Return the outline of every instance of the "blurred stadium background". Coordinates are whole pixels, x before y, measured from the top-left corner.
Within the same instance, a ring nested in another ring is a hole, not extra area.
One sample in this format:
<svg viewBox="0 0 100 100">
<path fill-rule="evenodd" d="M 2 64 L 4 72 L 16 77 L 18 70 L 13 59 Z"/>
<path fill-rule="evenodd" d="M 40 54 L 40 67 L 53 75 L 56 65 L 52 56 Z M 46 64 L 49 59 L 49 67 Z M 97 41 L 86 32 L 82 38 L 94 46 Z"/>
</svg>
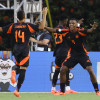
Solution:
<svg viewBox="0 0 100 100">
<path fill-rule="evenodd" d="M 70 18 L 74 18 L 72 17 L 79 19 L 84 18 L 84 23 L 81 25 L 85 27 L 85 28 L 89 28 L 91 23 L 92 23 L 97 20 L 98 25 L 100 26 L 100 0 L 0 0 L 0 26 L 4 26 L 11 23 L 16 22 L 17 22 L 16 15 L 16 14 L 19 9 L 23 9 L 25 12 L 26 17 L 26 21 L 29 22 L 33 23 L 37 20 L 41 21 L 42 17 L 42 13 L 41 12 L 42 8 L 47 6 L 49 10 L 48 11 L 47 21 L 48 21 L 50 27 L 55 27 L 58 23 L 59 16 L 61 13 L 65 13 Z M 24 84 L 22 88 L 21 87 L 21 92 L 49 92 L 51 91 L 51 79 L 50 75 L 52 72 L 51 66 L 55 66 L 53 64 L 55 58 L 53 56 L 53 52 L 35 52 L 31 52 L 30 65 L 27 71 L 26 79 Z M 89 53 L 93 65 L 93 69 L 99 81 L 99 87 L 100 85 L 100 76 L 99 74 L 100 70 L 99 65 L 100 67 L 100 53 L 97 51 L 100 51 L 100 27 L 99 27 L 98 27 L 96 31 L 88 37 L 86 41 L 89 45 L 90 51 L 93 51 Z M 73 100 L 90 100 L 88 99 L 95 100 L 93 99 L 97 100 L 100 98 L 93 93 L 77 94 L 70 94 L 62 97 L 56 97 L 52 94 L 46 93 L 48 94 L 34 94 L 28 94 L 30 93 L 24 94 L 22 93 L 21 96 L 22 96 L 21 100 L 28 100 L 30 96 L 30 100 L 34 98 L 36 100 L 49 100 L 53 99 L 62 100 L 68 99 Z M 74 73 L 74 77 L 71 83 L 71 88 L 80 92 L 94 92 L 93 88 L 88 76 L 88 73 L 83 70 L 80 66 L 81 65 L 77 65 L 74 70 L 72 70 L 73 75 Z M 8 57 L 7 55 L 8 53 L 2 51 L 7 51 L 11 50 L 10 45 L 10 37 L 8 37 L 4 38 L 1 34 L 0 37 L 0 57 Z M 0 93 L 0 98 L 3 100 L 7 100 L 5 99 L 12 100 L 10 99 L 16 100 L 12 94 L 6 93 L 6 97 L 5 94 Z M 11 92 L 13 92 L 15 88 L 10 85 L 8 88 Z M 54 49 L 53 34 L 52 35 L 52 50 Z M 31 51 L 32 51 L 32 49 L 33 45 L 31 43 Z M 57 86 L 57 90 L 59 90 L 59 86 Z M 0 85 L 0 91 L 1 89 L 1 83 Z M 37 62 L 40 61 L 40 63 Z M 39 75 L 36 74 L 39 73 Z M 37 77 L 34 76 L 37 75 Z M 76 83 L 79 82 L 79 84 Z"/>
<path fill-rule="evenodd" d="M 36 20 L 40 20 L 42 19 L 42 15 L 41 11 L 43 7 L 47 6 L 49 10 L 48 13 L 47 20 L 49 24 L 50 27 L 56 27 L 57 24 L 58 26 L 58 20 L 59 16 L 61 13 L 65 13 L 69 18 L 73 18 L 79 19 L 84 18 L 84 24 L 81 25 L 85 27 L 85 28 L 89 28 L 91 23 L 93 23 L 93 21 L 97 21 L 98 25 L 100 26 L 100 0 L 0 0 L 0 26 L 3 26 L 8 24 L 12 22 L 17 22 L 16 15 L 17 11 L 21 8 L 25 11 L 26 15 L 26 21 L 32 22 L 33 24 Z M 88 37 L 87 37 L 86 41 L 89 45 L 90 51 L 100 51 L 100 28 L 99 26 L 98 28 L 93 34 Z M 5 39 L 1 36 L 0 37 L 0 50 L 9 50 L 10 48 L 10 44 L 8 37 Z M 53 35 L 52 36 L 52 51 L 54 47 Z M 5 41 L 8 41 L 6 44 Z M 32 44 L 31 46 L 33 46 Z M 32 49 L 31 50 L 32 52 Z"/>
</svg>

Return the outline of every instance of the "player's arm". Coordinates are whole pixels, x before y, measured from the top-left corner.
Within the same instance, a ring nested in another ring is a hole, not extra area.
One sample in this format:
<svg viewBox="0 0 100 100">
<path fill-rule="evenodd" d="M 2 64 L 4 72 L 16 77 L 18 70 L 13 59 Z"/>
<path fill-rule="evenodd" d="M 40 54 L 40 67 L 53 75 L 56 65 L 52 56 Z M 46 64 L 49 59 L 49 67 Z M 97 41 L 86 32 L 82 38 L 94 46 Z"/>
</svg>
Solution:
<svg viewBox="0 0 100 100">
<path fill-rule="evenodd" d="M 1 26 L 0 28 L 0 32 L 3 32 L 3 30 Z"/>
<path fill-rule="evenodd" d="M 94 31 L 94 29 L 95 31 L 98 26 L 99 25 L 95 22 L 90 26 L 93 26 L 89 29 L 87 29 L 87 32 L 90 33 Z"/>
<path fill-rule="evenodd" d="M 58 30 L 50 27 L 46 27 L 45 25 L 45 29 L 49 31 L 50 32 L 56 33 L 56 30 Z"/>
<path fill-rule="evenodd" d="M 44 39 L 40 41 L 35 39 L 35 38 L 30 37 L 30 41 L 33 42 L 34 42 L 41 45 L 48 45 L 48 44 L 50 40 L 48 39 Z"/>
<path fill-rule="evenodd" d="M 40 30 L 44 29 L 46 21 L 46 17 L 48 9 L 47 8 L 46 6 L 45 9 L 44 7 L 42 12 L 43 16 L 43 19 L 41 23 L 39 24 L 39 28 Z"/>
<path fill-rule="evenodd" d="M 81 23 L 82 24 L 84 20 L 82 17 L 79 21 L 78 19 L 77 27 L 80 27 Z"/>
<path fill-rule="evenodd" d="M 60 34 L 65 33 L 69 31 L 69 29 L 56 29 L 48 27 L 46 27 L 44 28 L 50 32 L 57 33 L 62 33 Z"/>
</svg>

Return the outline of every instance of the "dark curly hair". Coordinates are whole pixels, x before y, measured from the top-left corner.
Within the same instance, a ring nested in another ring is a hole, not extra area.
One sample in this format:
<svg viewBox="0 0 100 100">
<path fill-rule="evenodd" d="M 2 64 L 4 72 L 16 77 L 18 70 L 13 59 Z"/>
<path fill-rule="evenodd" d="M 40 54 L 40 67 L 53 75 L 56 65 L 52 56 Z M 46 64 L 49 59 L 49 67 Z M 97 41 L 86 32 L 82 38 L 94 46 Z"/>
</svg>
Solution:
<svg viewBox="0 0 100 100">
<path fill-rule="evenodd" d="M 20 10 L 19 12 L 18 10 L 17 17 L 19 20 L 23 20 L 25 16 L 25 15 L 24 11 Z"/>
</svg>

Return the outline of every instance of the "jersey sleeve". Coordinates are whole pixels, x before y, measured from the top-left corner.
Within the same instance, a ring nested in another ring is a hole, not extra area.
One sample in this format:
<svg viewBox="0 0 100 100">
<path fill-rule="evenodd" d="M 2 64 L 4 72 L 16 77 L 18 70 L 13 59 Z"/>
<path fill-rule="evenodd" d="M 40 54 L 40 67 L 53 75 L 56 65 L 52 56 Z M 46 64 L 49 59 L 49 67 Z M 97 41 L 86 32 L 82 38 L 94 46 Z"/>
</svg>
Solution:
<svg viewBox="0 0 100 100">
<path fill-rule="evenodd" d="M 62 34 L 70 31 L 68 30 L 70 29 L 56 29 L 56 32 Z"/>
<path fill-rule="evenodd" d="M 3 31 L 3 34 L 11 34 L 13 24 L 9 24 L 9 25 L 2 27 Z"/>
<path fill-rule="evenodd" d="M 28 28 L 31 33 L 39 31 L 39 26 L 34 24 L 28 23 L 27 26 L 28 24 Z"/>
<path fill-rule="evenodd" d="M 78 29 L 79 34 L 82 36 L 87 36 L 88 32 L 87 33 L 87 29 L 81 28 L 83 29 Z"/>
</svg>

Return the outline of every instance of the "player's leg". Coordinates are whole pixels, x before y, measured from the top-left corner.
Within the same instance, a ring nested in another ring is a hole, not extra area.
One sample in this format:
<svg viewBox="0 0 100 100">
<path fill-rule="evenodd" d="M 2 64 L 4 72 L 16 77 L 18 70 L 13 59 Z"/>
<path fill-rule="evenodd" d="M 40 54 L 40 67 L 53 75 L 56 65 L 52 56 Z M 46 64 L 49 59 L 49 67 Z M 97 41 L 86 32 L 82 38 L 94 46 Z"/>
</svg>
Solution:
<svg viewBox="0 0 100 100">
<path fill-rule="evenodd" d="M 60 73 L 60 68 L 56 68 L 53 76 L 52 85 L 51 93 L 57 93 L 59 91 L 56 91 L 56 85 L 59 73 Z M 57 65 L 56 64 L 56 66 L 57 66 Z"/>
<path fill-rule="evenodd" d="M 79 62 L 80 60 L 80 64 L 84 67 L 83 68 L 87 70 L 90 76 L 90 79 L 93 85 L 95 91 L 97 95 L 100 95 L 100 94 L 97 81 L 96 77 L 93 70 L 91 61 L 90 60 L 88 55 L 81 55 L 83 56 L 78 58 L 80 58 Z"/>
<path fill-rule="evenodd" d="M 17 82 L 17 87 L 15 91 L 14 90 L 14 95 L 18 97 L 20 97 L 19 92 L 20 89 L 23 83 L 25 78 L 25 74 L 27 67 L 25 67 L 21 66 L 20 69 L 19 76 Z"/>
<path fill-rule="evenodd" d="M 68 68 L 68 72 L 66 74 L 66 91 L 69 91 L 70 89 L 70 83 L 69 76 L 70 70 Z"/>
<path fill-rule="evenodd" d="M 55 68 L 56 68 L 53 76 L 52 85 L 51 93 L 57 93 L 59 91 L 56 91 L 56 85 L 58 78 L 58 76 L 60 72 L 60 68 L 63 61 L 62 57 L 56 57 L 55 60 Z"/>
<path fill-rule="evenodd" d="M 14 70 L 12 70 L 11 75 L 11 82 L 14 84 L 16 80 L 16 71 Z"/>
<path fill-rule="evenodd" d="M 19 91 L 24 81 L 25 77 L 26 70 L 29 64 L 29 58 L 28 60 L 24 65 L 20 66 L 19 76 L 17 80 L 17 87 L 15 91 L 14 90 L 14 95 L 18 97 L 20 97 Z"/>
<path fill-rule="evenodd" d="M 78 92 L 71 89 L 70 86 L 70 81 L 69 77 L 70 69 L 68 69 L 68 72 L 66 74 L 66 93 L 78 93 Z"/>
<path fill-rule="evenodd" d="M 59 92 L 53 95 L 65 95 L 65 89 L 66 77 L 66 72 L 68 71 L 68 67 L 66 66 L 62 66 L 60 69 L 60 90 L 61 88 L 60 92 Z"/>
<path fill-rule="evenodd" d="M 65 95 L 65 84 L 66 84 L 66 80 L 68 80 L 66 78 L 68 78 L 66 77 L 66 74 L 69 71 L 69 69 L 71 67 L 73 68 L 77 64 L 77 62 L 74 57 L 70 57 L 70 58 L 68 58 L 68 59 L 66 58 L 65 61 L 64 61 L 63 66 L 60 68 L 60 89 L 61 89 L 61 92 L 54 95 Z M 67 60 L 66 60 L 67 59 Z"/>
<path fill-rule="evenodd" d="M 21 66 L 20 69 L 20 71 L 19 76 L 17 82 L 18 80 L 17 85 L 17 89 L 15 89 L 19 92 L 20 89 L 24 81 L 25 77 L 25 75 L 27 67 L 25 67 Z"/>
<path fill-rule="evenodd" d="M 20 63 L 20 67 L 19 76 L 17 82 L 17 88 L 14 92 L 14 94 L 16 97 L 20 97 L 19 92 L 20 89 L 23 83 L 25 78 L 25 74 L 26 70 L 29 65 L 29 57 L 30 53 L 28 49 L 27 51 L 28 48 L 26 48 L 24 52 L 23 50 L 23 53 L 21 53 L 19 58 L 20 60 L 19 65 Z"/>
<path fill-rule="evenodd" d="M 95 91 L 97 95 L 100 95 L 100 94 L 97 81 L 96 77 L 93 71 L 92 66 L 87 66 L 86 69 L 88 72 L 90 76 L 90 79 L 93 85 Z"/>
<path fill-rule="evenodd" d="M 19 73 L 20 68 L 19 70 L 20 66 L 18 64 L 19 57 L 15 57 L 15 61 L 16 65 L 12 68 L 11 77 L 11 82 L 14 84 L 16 80 L 16 74 L 20 74 Z"/>
<path fill-rule="evenodd" d="M 60 86 L 61 92 L 65 93 L 65 89 L 66 79 L 66 73 L 67 73 L 69 68 L 66 66 L 62 66 L 60 70 Z"/>
</svg>

